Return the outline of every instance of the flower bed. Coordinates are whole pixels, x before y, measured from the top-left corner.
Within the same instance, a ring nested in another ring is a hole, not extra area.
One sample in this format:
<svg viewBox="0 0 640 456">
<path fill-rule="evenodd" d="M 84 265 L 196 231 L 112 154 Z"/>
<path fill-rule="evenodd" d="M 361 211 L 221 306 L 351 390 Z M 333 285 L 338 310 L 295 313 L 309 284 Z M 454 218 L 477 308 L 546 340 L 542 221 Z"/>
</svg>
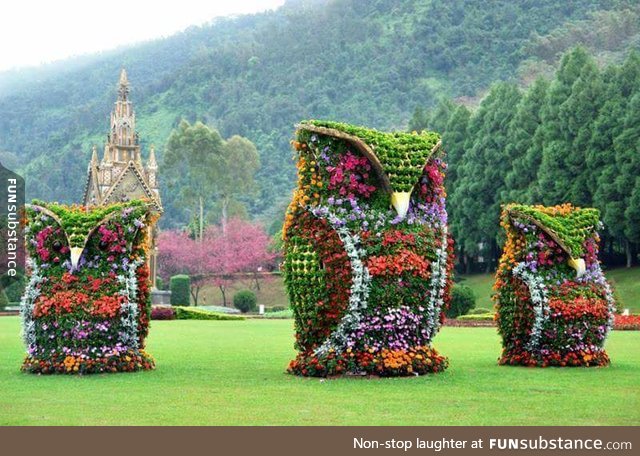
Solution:
<svg viewBox="0 0 640 456">
<path fill-rule="evenodd" d="M 138 201 L 92 208 L 36 202 L 27 208 L 26 235 L 30 279 L 21 302 L 24 340 L 27 348 L 27 355 L 22 368 L 26 372 L 47 374 L 56 373 L 81 374 L 145 370 L 154 368 L 154 361 L 144 350 L 150 314 L 149 270 L 147 265 L 148 233 L 156 218 L 145 203 Z"/>
<path fill-rule="evenodd" d="M 614 330 L 640 330 L 640 315 L 620 315 L 616 314 L 614 322 Z"/>
<path fill-rule="evenodd" d="M 429 346 L 441 324 L 450 296 L 453 243 L 448 234 L 443 181 L 446 166 L 439 153 L 439 136 L 433 133 L 417 135 L 379 132 L 337 123 L 313 121 L 300 125 L 293 145 L 298 153 L 298 187 L 287 212 L 283 234 L 285 245 L 284 277 L 295 320 L 297 358 L 289 364 L 289 373 L 311 376 L 329 376 L 343 374 L 391 376 L 422 374 L 443 371 L 448 361 Z"/>
<path fill-rule="evenodd" d="M 579 209 L 567 204 L 553 207 L 511 205 L 504 207 L 501 223 L 507 233 L 507 239 L 496 276 L 495 290 L 498 329 L 503 341 L 503 352 L 499 363 L 535 366 L 601 366 L 609 364 L 609 358 L 604 349 L 605 339 L 613 324 L 615 304 L 611 288 L 604 276 L 597 258 L 599 215 L 596 209 Z"/>
</svg>

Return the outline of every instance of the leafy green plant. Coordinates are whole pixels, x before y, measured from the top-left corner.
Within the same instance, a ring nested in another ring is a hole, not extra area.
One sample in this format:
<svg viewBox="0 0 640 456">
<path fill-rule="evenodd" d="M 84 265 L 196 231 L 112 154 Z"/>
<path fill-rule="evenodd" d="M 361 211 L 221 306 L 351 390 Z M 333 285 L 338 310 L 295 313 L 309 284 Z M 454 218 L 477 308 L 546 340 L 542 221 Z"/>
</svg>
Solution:
<svg viewBox="0 0 640 456">
<path fill-rule="evenodd" d="M 170 301 L 171 305 L 178 306 L 190 306 L 190 277 L 187 275 L 177 275 L 170 278 L 170 284 L 171 296 Z"/>
<path fill-rule="evenodd" d="M 446 316 L 449 318 L 455 318 L 468 313 L 475 305 L 476 297 L 472 289 L 465 285 L 455 284 L 452 288 L 452 296 L 450 306 L 445 312 Z"/>
<path fill-rule="evenodd" d="M 244 320 L 244 317 L 235 315 L 224 314 L 212 312 L 206 310 L 190 307 L 176 306 L 174 307 L 175 313 L 175 318 L 178 320 Z"/>
<path fill-rule="evenodd" d="M 257 301 L 255 293 L 249 290 L 242 290 L 233 295 L 233 300 L 234 306 L 238 309 L 243 313 L 252 312 L 257 309 Z"/>
</svg>

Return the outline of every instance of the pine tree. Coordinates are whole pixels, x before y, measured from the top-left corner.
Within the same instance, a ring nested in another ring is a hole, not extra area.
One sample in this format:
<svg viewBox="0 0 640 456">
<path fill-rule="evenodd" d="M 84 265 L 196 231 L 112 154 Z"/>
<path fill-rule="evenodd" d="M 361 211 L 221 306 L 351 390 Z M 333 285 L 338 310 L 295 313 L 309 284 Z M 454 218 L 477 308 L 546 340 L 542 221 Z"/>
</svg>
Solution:
<svg viewBox="0 0 640 456">
<path fill-rule="evenodd" d="M 623 227 L 623 234 L 625 238 L 625 243 L 627 258 L 627 266 L 631 266 L 634 260 L 632 255 L 633 245 L 640 242 L 640 182 L 638 178 L 640 174 L 640 92 L 638 92 L 630 100 L 624 121 L 624 127 L 622 131 L 614 140 L 614 146 L 617 168 L 617 174 L 615 180 L 617 194 L 620 198 L 620 208 L 624 210 L 624 218 L 618 221 Z"/>
<path fill-rule="evenodd" d="M 538 175 L 538 189 L 544 204 L 552 205 L 564 202 L 569 202 L 579 205 L 591 205 L 591 192 L 595 185 L 585 165 L 586 161 L 585 152 L 591 139 L 593 122 L 602 104 L 603 88 L 598 70 L 592 58 L 581 48 L 577 48 L 564 57 L 555 80 L 550 89 L 542 116 L 542 140 L 544 141 L 542 159 Z"/>
<path fill-rule="evenodd" d="M 520 92 L 514 84 L 498 83 L 492 87 L 488 95 L 482 102 L 477 112 L 471 119 L 469 126 L 470 136 L 466 146 L 467 152 L 463 157 L 456 188 L 452 199 L 458 215 L 454 229 L 464 240 L 461 246 L 467 254 L 483 253 L 487 255 L 487 269 L 491 268 L 497 253 L 496 233 L 498 233 L 501 198 L 504 188 L 504 177 L 510 169 L 511 163 L 506 151 L 508 143 L 508 128 L 521 97 Z"/>
<path fill-rule="evenodd" d="M 513 165 L 512 169 L 505 176 L 505 189 L 504 200 L 530 204 L 538 201 L 539 197 L 535 190 L 535 184 L 542 157 L 542 149 L 541 134 L 536 134 L 541 124 L 541 111 L 545 102 L 549 84 L 547 80 L 540 78 L 534 82 L 518 106 L 517 111 L 509 127 L 507 154 Z"/>
</svg>

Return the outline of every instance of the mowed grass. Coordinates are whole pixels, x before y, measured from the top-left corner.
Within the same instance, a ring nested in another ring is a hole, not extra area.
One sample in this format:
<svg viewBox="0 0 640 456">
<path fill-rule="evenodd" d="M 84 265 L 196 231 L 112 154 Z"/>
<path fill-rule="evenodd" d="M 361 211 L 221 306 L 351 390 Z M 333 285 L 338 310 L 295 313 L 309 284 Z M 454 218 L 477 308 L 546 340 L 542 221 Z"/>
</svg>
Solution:
<svg viewBox="0 0 640 456">
<path fill-rule="evenodd" d="M 604 271 L 606 276 L 612 284 L 619 302 L 618 305 L 619 309 L 628 308 L 633 313 L 640 313 L 640 267 L 632 268 L 618 268 Z M 491 297 L 495 278 L 493 274 L 460 275 L 461 283 L 470 287 L 474 290 L 477 298 L 476 307 L 493 309 L 493 304 Z"/>
<path fill-rule="evenodd" d="M 0 425 L 636 425 L 640 424 L 640 398 L 638 391 L 640 372 L 640 332 L 613 332 L 606 346 L 614 363 L 609 368 L 541 369 L 499 366 L 495 363 L 501 347 L 494 328 L 443 328 L 435 342 L 436 347 L 450 358 L 450 368 L 442 374 L 421 377 L 388 379 L 342 379 L 324 380 L 294 377 L 283 373 L 293 354 L 292 320 L 202 321 L 153 321 L 148 349 L 157 359 L 156 371 L 127 374 L 107 374 L 82 377 L 66 376 L 36 376 L 18 372 L 23 354 L 17 317 L 1 317 L 0 322 Z"/>
</svg>

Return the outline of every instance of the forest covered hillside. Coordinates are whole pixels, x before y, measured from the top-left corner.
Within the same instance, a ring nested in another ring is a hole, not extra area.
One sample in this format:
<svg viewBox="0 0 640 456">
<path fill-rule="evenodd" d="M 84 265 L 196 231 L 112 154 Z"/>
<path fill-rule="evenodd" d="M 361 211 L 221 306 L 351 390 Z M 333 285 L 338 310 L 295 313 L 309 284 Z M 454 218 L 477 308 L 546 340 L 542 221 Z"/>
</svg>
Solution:
<svg viewBox="0 0 640 456">
<path fill-rule="evenodd" d="M 154 142 L 160 161 L 167 138 L 182 118 L 202 121 L 214 127 L 226 137 L 236 134 L 248 137 L 257 145 L 262 165 L 258 172 L 259 196 L 247 202 L 252 214 L 268 221 L 279 218 L 294 185 L 294 168 L 288 143 L 295 123 L 304 118 L 327 118 L 385 129 L 405 129 L 416 106 L 433 106 L 443 97 L 474 105 L 494 81 L 506 80 L 528 85 L 536 76 L 553 74 L 562 53 L 578 44 L 586 46 L 600 63 L 621 62 L 631 49 L 640 48 L 640 9 L 634 0 L 527 0 L 523 1 L 423 0 L 291 0 L 276 11 L 230 19 L 221 19 L 201 27 L 193 27 L 172 37 L 32 69 L 0 73 L 0 161 L 26 175 L 28 196 L 71 203 L 80 199 L 92 144 L 103 144 L 120 67 L 127 67 L 144 151 Z M 165 226 L 184 223 L 173 192 L 163 192 L 167 212 L 163 220 Z"/>
</svg>

